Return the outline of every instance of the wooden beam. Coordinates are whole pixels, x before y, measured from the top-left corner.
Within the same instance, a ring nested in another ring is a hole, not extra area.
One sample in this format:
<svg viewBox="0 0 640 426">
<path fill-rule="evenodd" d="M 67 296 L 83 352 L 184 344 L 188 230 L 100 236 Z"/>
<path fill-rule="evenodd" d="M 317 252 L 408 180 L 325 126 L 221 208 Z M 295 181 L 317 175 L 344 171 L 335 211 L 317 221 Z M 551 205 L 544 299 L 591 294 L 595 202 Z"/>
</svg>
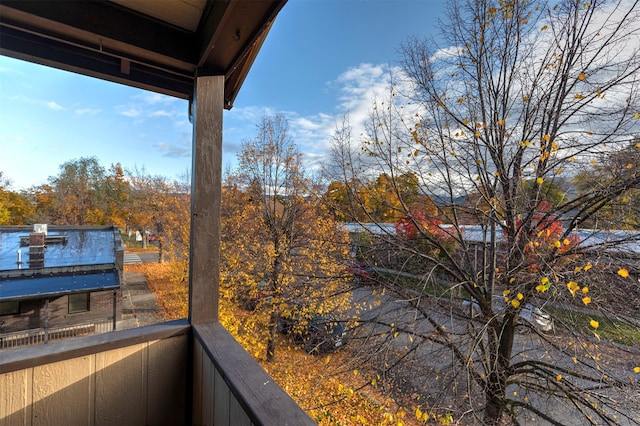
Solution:
<svg viewBox="0 0 640 426">
<path fill-rule="evenodd" d="M 220 247 L 220 219 L 222 158 L 222 121 L 224 102 L 224 76 L 202 76 L 196 78 L 194 98 L 195 110 L 193 116 L 193 130 L 191 204 L 191 231 L 189 293 L 189 319 L 192 324 L 217 322 L 218 318 Z"/>
</svg>

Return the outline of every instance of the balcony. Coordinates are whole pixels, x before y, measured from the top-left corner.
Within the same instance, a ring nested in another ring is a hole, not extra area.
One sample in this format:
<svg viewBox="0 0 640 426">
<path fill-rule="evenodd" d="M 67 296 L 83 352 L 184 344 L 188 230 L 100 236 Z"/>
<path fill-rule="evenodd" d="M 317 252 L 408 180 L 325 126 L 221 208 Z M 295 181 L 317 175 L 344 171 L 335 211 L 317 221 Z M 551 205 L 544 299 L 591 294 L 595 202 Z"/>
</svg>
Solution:
<svg viewBox="0 0 640 426">
<path fill-rule="evenodd" d="M 160 324 L 0 352 L 0 425 L 76 424 L 177 425 L 183 424 L 232 425 L 305 425 L 314 423 L 218 323 L 221 182 L 222 168 L 222 111 L 231 107 L 276 18 L 287 0 L 227 1 L 204 0 L 196 5 L 176 0 L 161 2 L 112 1 L 36 2 L 4 0 L 0 4 L 0 54 L 188 100 L 193 125 L 191 203 L 191 230 L 189 295 L 189 320 Z"/>
<path fill-rule="evenodd" d="M 218 323 L 190 325 L 185 319 L 160 324 L 40 345 L 0 353 L 0 425 L 36 425 L 40 424 L 91 425 L 308 425 L 315 424 L 306 414 L 239 345 L 231 335 Z"/>
</svg>

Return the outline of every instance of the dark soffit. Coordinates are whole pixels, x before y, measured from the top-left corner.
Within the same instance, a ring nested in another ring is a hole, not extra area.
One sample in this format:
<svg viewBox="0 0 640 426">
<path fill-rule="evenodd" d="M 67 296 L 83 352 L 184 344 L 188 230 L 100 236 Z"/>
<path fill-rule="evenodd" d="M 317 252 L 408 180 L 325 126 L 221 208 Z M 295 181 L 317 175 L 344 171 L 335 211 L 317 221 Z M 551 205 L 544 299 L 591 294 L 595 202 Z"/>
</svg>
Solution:
<svg viewBox="0 0 640 426">
<path fill-rule="evenodd" d="M 189 0 L 43 1 L 0 0 L 0 54 L 189 100 L 193 94 L 195 76 L 225 75 L 225 108 L 230 108 L 276 17 L 287 0 L 231 0 L 225 1 Z"/>
</svg>

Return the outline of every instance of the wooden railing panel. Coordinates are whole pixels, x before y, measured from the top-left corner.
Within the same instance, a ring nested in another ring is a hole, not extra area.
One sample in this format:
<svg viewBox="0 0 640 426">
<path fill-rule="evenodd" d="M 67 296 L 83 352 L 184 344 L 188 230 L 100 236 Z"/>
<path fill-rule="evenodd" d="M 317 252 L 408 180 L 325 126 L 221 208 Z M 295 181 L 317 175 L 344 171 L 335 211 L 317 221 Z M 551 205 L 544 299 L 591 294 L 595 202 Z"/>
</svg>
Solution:
<svg viewBox="0 0 640 426">
<path fill-rule="evenodd" d="M 148 387 L 147 424 L 156 425 L 177 425 L 184 424 L 186 420 L 186 378 L 188 358 L 188 336 L 179 336 L 172 339 L 166 339 L 150 343 L 148 347 L 148 362 L 147 367 Z M 168 406 L 172 409 L 167 410 Z"/>
<path fill-rule="evenodd" d="M 146 424 L 146 405 L 148 389 L 144 375 L 147 356 L 147 344 L 139 344 L 115 350 L 103 352 L 96 355 L 96 414 L 95 424 L 104 426 L 120 424 Z"/>
<path fill-rule="evenodd" d="M 32 425 L 84 425 L 93 424 L 93 405 L 95 360 L 95 356 L 85 356 L 35 367 L 32 369 L 33 379 Z"/>
<path fill-rule="evenodd" d="M 31 424 L 31 413 L 32 405 L 25 405 L 25 401 L 30 401 L 32 398 L 32 377 L 31 370 L 19 370 L 0 375 L 0 426 L 25 426 Z"/>
<path fill-rule="evenodd" d="M 258 425 L 301 426 L 316 424 L 278 385 L 219 323 L 193 324 L 195 351 L 202 350 L 203 380 L 201 387 L 203 396 L 200 404 L 201 412 L 193 412 L 194 423 L 206 417 L 202 414 L 208 410 L 207 405 L 213 404 L 214 422 L 215 426 L 228 425 L 232 426 L 250 424 Z M 213 389 L 214 397 L 206 396 L 210 385 L 206 383 L 204 368 L 209 363 L 213 365 L 214 371 Z M 201 424 L 212 424 L 207 421 Z"/>
<path fill-rule="evenodd" d="M 95 336 L 0 352 L 0 426 L 53 424 L 68 425 L 111 425 L 116 424 L 139 425 L 180 425 L 186 423 L 186 375 L 188 359 L 189 325 L 183 322 L 173 322 Z"/>
</svg>

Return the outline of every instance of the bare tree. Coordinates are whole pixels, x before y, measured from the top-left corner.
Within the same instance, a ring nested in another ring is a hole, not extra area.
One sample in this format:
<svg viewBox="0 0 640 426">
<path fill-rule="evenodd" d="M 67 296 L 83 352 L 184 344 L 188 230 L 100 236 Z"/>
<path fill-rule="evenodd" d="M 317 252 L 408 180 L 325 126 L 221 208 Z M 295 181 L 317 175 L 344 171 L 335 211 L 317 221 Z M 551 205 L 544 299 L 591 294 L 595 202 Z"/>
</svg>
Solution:
<svg viewBox="0 0 640 426">
<path fill-rule="evenodd" d="M 386 331 L 370 326 L 379 339 L 390 343 L 394 336 L 409 336 L 405 346 L 394 345 L 394 357 L 425 364 L 429 348 L 444 348 L 446 356 L 428 358 L 438 366 L 428 370 L 445 383 L 437 388 L 442 393 L 422 398 L 432 402 L 447 395 L 446 409 L 488 424 L 500 424 L 508 416 L 516 425 L 532 418 L 555 424 L 611 424 L 640 422 L 637 372 L 630 363 L 621 370 L 609 369 L 601 356 L 605 319 L 638 333 L 637 309 L 620 316 L 622 304 L 612 306 L 607 295 L 613 281 L 632 299 L 637 296 L 637 283 L 630 281 L 637 272 L 637 260 L 621 256 L 640 235 L 636 232 L 607 232 L 582 229 L 595 214 L 640 185 L 640 169 L 635 161 L 600 184 L 578 192 L 572 186 L 572 177 L 613 153 L 626 149 L 639 128 L 640 15 L 637 1 L 518 1 L 463 0 L 450 3 L 447 22 L 442 24 L 442 34 L 449 46 L 439 50 L 434 40 L 410 39 L 403 47 L 402 70 L 387 99 L 374 103 L 365 140 L 354 141 L 347 127 L 336 131 L 332 179 L 348 186 L 384 172 L 396 189 L 403 218 L 394 228 L 378 226 L 376 240 L 394 253 L 386 258 L 388 269 L 405 273 L 380 272 L 393 302 L 406 313 L 390 321 L 388 311 L 373 322 L 388 326 Z M 417 175 L 422 192 L 440 206 L 437 216 L 404 203 L 399 177 L 409 172 Z M 345 190 L 357 210 L 367 206 L 356 187 Z M 538 308 L 544 308 L 556 323 L 555 334 L 539 324 L 549 320 Z M 387 374 L 400 363 L 386 358 L 381 369 Z M 384 257 L 370 258 L 382 266 Z M 525 337 L 516 332 L 520 329 L 530 332 Z"/>
</svg>

